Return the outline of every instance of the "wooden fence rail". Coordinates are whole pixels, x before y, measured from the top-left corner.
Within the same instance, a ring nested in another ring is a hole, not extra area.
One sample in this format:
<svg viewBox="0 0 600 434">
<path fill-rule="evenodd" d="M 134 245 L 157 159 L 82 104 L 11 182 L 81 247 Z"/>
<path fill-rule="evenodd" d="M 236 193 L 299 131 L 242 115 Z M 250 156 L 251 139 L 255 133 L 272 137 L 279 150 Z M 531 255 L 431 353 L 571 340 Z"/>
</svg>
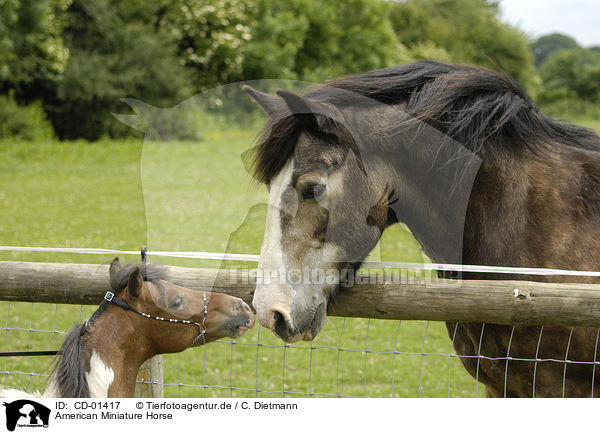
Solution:
<svg viewBox="0 0 600 434">
<path fill-rule="evenodd" d="M 522 281 L 486 281 L 466 280 L 460 281 L 413 279 L 402 278 L 398 275 L 367 274 L 359 277 L 356 284 L 350 288 L 343 289 L 328 313 L 335 316 L 390 319 L 481 322 L 514 325 L 555 325 L 600 327 L 600 285 L 586 284 L 563 284 Z M 98 304 L 109 287 L 108 265 L 8 262 L 0 262 L 0 300 L 79 304 Z M 255 283 L 255 273 L 248 270 L 226 270 L 167 267 L 170 282 L 196 290 L 222 292 L 237 296 L 250 303 Z"/>
</svg>

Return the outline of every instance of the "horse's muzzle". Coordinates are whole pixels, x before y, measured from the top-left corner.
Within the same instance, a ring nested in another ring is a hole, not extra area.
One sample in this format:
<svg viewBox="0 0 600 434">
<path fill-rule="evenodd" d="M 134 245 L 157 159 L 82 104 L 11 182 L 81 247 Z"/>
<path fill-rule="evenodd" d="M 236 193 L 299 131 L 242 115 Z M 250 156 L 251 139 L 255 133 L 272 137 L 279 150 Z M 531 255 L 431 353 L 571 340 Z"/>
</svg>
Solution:
<svg viewBox="0 0 600 434">
<path fill-rule="evenodd" d="M 253 312 L 249 306 L 243 301 L 239 299 L 239 304 L 238 309 L 239 313 L 233 316 L 227 321 L 227 325 L 230 331 L 231 332 L 227 335 L 232 338 L 237 338 L 253 327 L 255 321 Z"/>
</svg>

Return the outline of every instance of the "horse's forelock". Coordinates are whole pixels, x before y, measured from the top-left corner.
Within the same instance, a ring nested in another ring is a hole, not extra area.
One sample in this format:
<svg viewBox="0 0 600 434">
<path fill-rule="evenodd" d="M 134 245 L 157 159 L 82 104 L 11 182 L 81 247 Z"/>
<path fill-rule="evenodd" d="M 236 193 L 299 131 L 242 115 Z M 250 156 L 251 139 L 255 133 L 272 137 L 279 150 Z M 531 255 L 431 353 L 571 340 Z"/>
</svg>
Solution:
<svg viewBox="0 0 600 434">
<path fill-rule="evenodd" d="M 269 184 L 271 180 L 285 165 L 292 155 L 299 137 L 302 131 L 302 127 L 300 122 L 292 116 L 283 116 L 285 117 L 272 118 L 263 133 L 259 144 L 255 150 L 253 161 L 253 169 L 254 175 L 259 181 Z"/>
<path fill-rule="evenodd" d="M 271 180 L 285 165 L 292 156 L 301 133 L 305 132 L 333 145 L 354 152 L 356 156 L 360 167 L 364 170 L 360 154 L 358 139 L 343 123 L 323 115 L 315 114 L 318 118 L 318 130 L 307 130 L 300 121 L 291 115 L 271 121 L 263 133 L 260 143 L 255 150 L 253 166 L 255 177 L 260 181 L 268 184 Z"/>
<path fill-rule="evenodd" d="M 167 280 L 167 269 L 162 265 L 151 263 L 139 262 L 137 263 L 132 263 L 125 266 L 111 276 L 111 289 L 116 292 L 123 290 L 127 286 L 131 273 L 135 270 L 136 266 L 140 270 L 144 281 Z"/>
</svg>

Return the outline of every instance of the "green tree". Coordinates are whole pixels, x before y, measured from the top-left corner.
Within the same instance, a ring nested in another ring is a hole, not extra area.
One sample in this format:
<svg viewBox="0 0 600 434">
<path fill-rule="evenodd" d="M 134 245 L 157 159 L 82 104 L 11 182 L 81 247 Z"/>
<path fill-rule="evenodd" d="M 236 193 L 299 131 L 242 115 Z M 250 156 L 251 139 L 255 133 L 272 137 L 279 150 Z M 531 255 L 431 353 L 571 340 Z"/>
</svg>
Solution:
<svg viewBox="0 0 600 434">
<path fill-rule="evenodd" d="M 250 31 L 252 36 L 247 44 L 243 61 L 244 79 L 270 79 L 274 78 L 291 79 L 297 79 L 296 58 L 304 43 L 310 26 L 307 16 L 299 16 L 291 9 L 283 9 L 272 0 L 259 0 L 255 17 L 255 21 Z"/>
<path fill-rule="evenodd" d="M 58 79 L 64 71 L 68 58 L 68 51 L 63 44 L 62 33 L 63 22 L 56 17 L 67 8 L 70 0 L 0 0 L 0 90 L 4 93 L 12 89 L 16 91 L 17 98 L 26 98 L 30 100 L 40 96 L 39 86 L 43 87 Z"/>
<path fill-rule="evenodd" d="M 536 75 L 533 65 L 533 57 L 525 36 L 520 30 L 502 22 L 499 16 L 498 2 L 489 0 L 407 0 L 403 2 L 394 2 L 391 17 L 392 23 L 399 40 L 410 49 L 421 46 L 442 48 L 441 55 L 447 53 L 453 61 L 473 63 L 503 70 L 527 87 L 533 87 Z"/>
<path fill-rule="evenodd" d="M 577 99 L 590 102 L 600 103 L 600 52 L 583 48 L 569 49 L 554 52 L 543 64 L 541 70 L 541 75 L 544 85 L 544 90 L 541 96 L 543 101 L 550 102 L 562 99 Z"/>
<path fill-rule="evenodd" d="M 305 18 L 309 25 L 302 47 L 297 53 L 295 71 L 299 78 L 317 81 L 350 73 L 366 71 L 392 65 L 399 61 L 399 44 L 389 19 L 391 4 L 380 0 L 350 0 L 342 3 L 332 0 L 317 2 L 306 0 L 296 0 L 291 2 L 281 1 L 281 10 L 287 7 L 293 10 L 296 16 Z"/>
<path fill-rule="evenodd" d="M 539 68 L 542 66 L 549 56 L 558 51 L 579 48 L 579 44 L 572 38 L 566 35 L 558 33 L 551 33 L 553 34 L 545 35 L 539 38 L 532 44 L 531 48 L 535 56 L 535 66 Z"/>
<path fill-rule="evenodd" d="M 167 5 L 166 1 L 149 3 L 138 0 L 97 0 L 93 1 L 75 0 L 68 9 L 64 17 L 66 25 L 64 32 L 65 45 L 70 49 L 70 59 L 61 78 L 56 83 L 53 95 L 46 100 L 46 107 L 58 135 L 63 138 L 83 137 L 94 140 L 104 133 L 116 136 L 132 133 L 129 129 L 114 118 L 110 112 L 122 112 L 127 107 L 118 100 L 125 97 L 133 97 L 158 106 L 171 106 L 190 94 L 191 75 L 182 65 L 177 56 L 177 47 L 171 34 L 158 25 Z"/>
<path fill-rule="evenodd" d="M 390 4 L 383 0 L 352 0 L 342 3 L 332 0 L 315 1 L 311 0 L 206 0 L 202 2 L 180 1 L 171 8 L 164 22 L 174 33 L 178 42 L 180 56 L 184 59 L 185 65 L 194 69 L 198 85 L 204 89 L 231 82 L 250 79 L 281 78 L 318 81 L 344 74 L 378 68 L 393 64 L 398 58 L 398 42 L 389 21 Z"/>
<path fill-rule="evenodd" d="M 212 88 L 227 83 L 239 81 L 244 79 L 243 62 L 246 50 L 251 37 L 251 27 L 254 22 L 253 14 L 256 9 L 256 1 L 228 0 L 210 0 L 200 1 L 174 0 L 167 9 L 164 17 L 159 23 L 162 29 L 171 35 L 177 47 L 178 56 L 184 65 L 194 70 L 196 84 L 202 89 Z"/>
</svg>

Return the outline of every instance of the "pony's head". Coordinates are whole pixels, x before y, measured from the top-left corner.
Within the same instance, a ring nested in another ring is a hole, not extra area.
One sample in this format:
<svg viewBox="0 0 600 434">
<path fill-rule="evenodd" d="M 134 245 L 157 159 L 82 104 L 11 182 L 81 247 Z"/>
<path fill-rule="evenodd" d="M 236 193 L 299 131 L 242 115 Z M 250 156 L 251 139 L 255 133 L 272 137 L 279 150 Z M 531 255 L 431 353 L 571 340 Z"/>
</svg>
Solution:
<svg viewBox="0 0 600 434">
<path fill-rule="evenodd" d="M 237 338 L 254 325 L 254 316 L 249 307 L 241 299 L 224 294 L 214 293 L 204 293 L 179 286 L 164 280 L 161 267 L 151 264 L 130 264 L 123 267 L 116 257 L 110 265 L 111 286 L 117 297 L 136 310 L 150 316 L 175 320 L 186 320 L 193 324 L 154 320 L 138 315 L 130 315 L 135 327 L 138 338 L 154 348 L 155 353 L 168 353 L 181 351 L 192 345 L 199 345 L 224 337 Z M 194 323 L 200 324 L 205 331 L 205 339 L 196 339 L 201 331 Z"/>
</svg>

